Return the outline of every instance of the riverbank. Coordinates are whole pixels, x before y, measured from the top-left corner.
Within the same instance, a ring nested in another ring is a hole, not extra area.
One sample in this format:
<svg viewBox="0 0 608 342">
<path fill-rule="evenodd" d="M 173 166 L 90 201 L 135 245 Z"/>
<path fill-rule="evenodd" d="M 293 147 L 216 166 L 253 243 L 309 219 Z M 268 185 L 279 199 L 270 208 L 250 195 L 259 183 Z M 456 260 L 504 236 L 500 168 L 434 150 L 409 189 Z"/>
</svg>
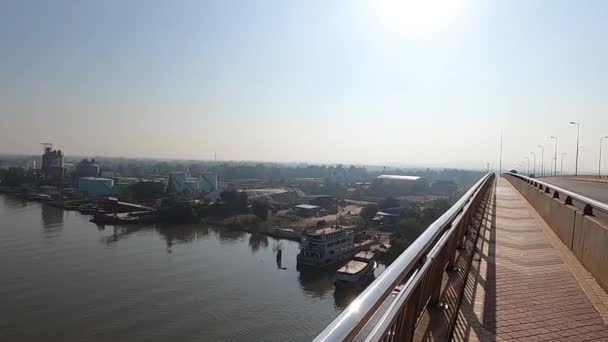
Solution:
<svg viewBox="0 0 608 342">
<path fill-rule="evenodd" d="M 300 242 L 303 229 L 291 228 L 284 228 L 278 225 L 277 226 L 278 221 L 271 218 L 265 221 L 252 214 L 244 214 L 223 218 L 207 218 L 206 223 L 211 225 L 236 230 L 244 231 L 250 233 L 256 233 L 265 235 L 276 238 L 285 239 L 293 241 Z"/>
</svg>

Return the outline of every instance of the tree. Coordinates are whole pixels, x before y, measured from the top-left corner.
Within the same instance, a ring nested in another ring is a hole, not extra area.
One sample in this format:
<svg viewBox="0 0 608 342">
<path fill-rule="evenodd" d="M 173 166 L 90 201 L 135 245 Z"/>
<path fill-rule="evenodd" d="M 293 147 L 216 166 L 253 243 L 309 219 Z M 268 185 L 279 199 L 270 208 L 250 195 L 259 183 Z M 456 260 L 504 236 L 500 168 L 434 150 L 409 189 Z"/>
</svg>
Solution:
<svg viewBox="0 0 608 342">
<path fill-rule="evenodd" d="M 167 193 L 172 194 L 176 193 L 176 190 L 175 183 L 170 177 L 168 182 L 167 189 Z"/>
<path fill-rule="evenodd" d="M 422 210 L 421 218 L 421 222 L 426 225 L 429 225 L 440 217 L 444 213 L 450 208 L 449 204 L 447 200 L 438 200 L 433 202 L 427 207 Z"/>
<path fill-rule="evenodd" d="M 400 201 L 393 197 L 388 197 L 382 201 L 379 205 L 380 209 L 385 209 L 395 207 L 399 207 L 400 205 Z"/>
<path fill-rule="evenodd" d="M 424 231 L 426 227 L 419 219 L 412 217 L 408 217 L 401 220 L 398 225 L 396 231 L 397 236 L 406 240 L 411 243 L 417 239 Z"/>
<path fill-rule="evenodd" d="M 366 221 L 365 222 L 366 229 L 369 223 L 375 216 L 379 209 L 377 205 L 375 204 L 368 204 L 361 209 L 360 214 L 361 218 Z"/>
<path fill-rule="evenodd" d="M 264 202 L 260 201 L 254 201 L 252 204 L 252 212 L 259 218 L 265 222 L 268 216 L 268 207 Z"/>
<path fill-rule="evenodd" d="M 200 213 L 202 206 L 200 205 L 195 205 L 188 203 L 172 199 L 164 199 L 161 204 L 161 207 L 158 213 L 160 219 L 167 222 L 176 223 L 194 223 L 199 222 L 202 216 Z"/>
<path fill-rule="evenodd" d="M 240 192 L 234 189 L 225 189 L 220 195 L 222 202 L 224 202 L 230 214 L 237 214 L 243 212 L 247 209 L 248 195 L 244 192 Z"/>
<path fill-rule="evenodd" d="M 13 187 L 17 187 L 30 180 L 26 175 L 25 170 L 21 168 L 12 167 L 7 170 L 1 174 L 2 179 L 1 180 L 0 185 L 4 186 Z"/>
<path fill-rule="evenodd" d="M 163 184 L 159 182 L 147 181 L 143 181 L 132 184 L 129 188 L 132 192 L 133 198 L 137 200 L 151 200 L 159 198 L 163 196 Z"/>
</svg>

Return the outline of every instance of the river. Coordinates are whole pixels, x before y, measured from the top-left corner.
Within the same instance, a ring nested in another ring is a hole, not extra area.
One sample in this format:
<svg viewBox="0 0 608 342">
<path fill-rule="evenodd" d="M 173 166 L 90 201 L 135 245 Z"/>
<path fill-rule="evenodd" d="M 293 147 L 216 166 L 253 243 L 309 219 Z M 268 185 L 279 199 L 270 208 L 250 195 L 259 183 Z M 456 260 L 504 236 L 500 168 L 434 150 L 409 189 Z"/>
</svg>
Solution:
<svg viewBox="0 0 608 342">
<path fill-rule="evenodd" d="M 149 225 L 100 228 L 88 221 L 89 216 L 11 197 L 0 195 L 0 341 L 46 340 L 72 341 L 309 341 L 330 322 L 352 299 L 352 295 L 335 294 L 332 274 L 320 272 L 301 273 L 296 270 L 297 243 L 243 232 L 200 226 L 165 226 Z M 279 245 L 283 252 L 281 265 L 277 265 L 275 254 Z"/>
</svg>

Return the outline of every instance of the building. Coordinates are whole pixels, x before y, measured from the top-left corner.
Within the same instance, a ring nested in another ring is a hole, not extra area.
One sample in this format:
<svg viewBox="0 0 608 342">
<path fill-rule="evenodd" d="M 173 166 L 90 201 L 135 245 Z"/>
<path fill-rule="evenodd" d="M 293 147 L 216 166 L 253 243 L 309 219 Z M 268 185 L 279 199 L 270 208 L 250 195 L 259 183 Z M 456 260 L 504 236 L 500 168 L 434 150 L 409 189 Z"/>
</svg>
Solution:
<svg viewBox="0 0 608 342">
<path fill-rule="evenodd" d="M 100 174 L 100 168 L 98 164 L 96 163 L 95 159 L 87 160 L 89 159 L 83 159 L 76 167 L 76 172 L 77 178 L 86 177 L 98 177 Z"/>
<path fill-rule="evenodd" d="M 394 207 L 390 208 L 385 208 L 378 212 L 373 220 L 374 224 L 380 226 L 387 228 L 389 227 L 393 227 L 398 224 L 401 219 L 407 211 L 408 209 L 404 207 Z"/>
<path fill-rule="evenodd" d="M 259 189 L 249 189 L 239 190 L 244 192 L 248 194 L 248 199 L 251 201 L 255 200 L 264 202 L 270 205 L 277 206 L 275 205 L 283 206 L 287 205 L 288 206 L 292 205 L 296 203 L 303 203 L 298 201 L 298 196 L 296 192 L 290 189 L 280 188 L 261 188 Z"/>
<path fill-rule="evenodd" d="M 106 196 L 114 194 L 115 190 L 114 185 L 114 180 L 109 178 L 87 177 L 83 177 L 78 180 L 78 187 L 80 191 L 88 195 L 93 196 Z"/>
<path fill-rule="evenodd" d="M 430 190 L 432 194 L 443 195 L 451 195 L 457 191 L 458 189 L 458 185 L 452 180 L 440 180 L 433 182 L 431 185 Z"/>
<path fill-rule="evenodd" d="M 112 178 L 119 177 L 119 174 L 114 171 L 110 170 L 101 170 L 100 172 L 100 176 L 103 178 Z"/>
<path fill-rule="evenodd" d="M 315 217 L 320 210 L 320 207 L 318 206 L 306 204 L 301 204 L 294 206 L 293 209 L 296 215 L 302 217 Z"/>
<path fill-rule="evenodd" d="M 332 195 L 310 195 L 306 196 L 301 196 L 297 201 L 302 204 L 307 204 L 320 207 L 328 210 L 332 210 L 337 208 L 337 204 L 336 197 Z"/>
<path fill-rule="evenodd" d="M 208 193 L 216 189 L 218 189 L 218 178 L 217 174 L 211 173 L 207 173 L 199 175 L 198 180 L 198 186 L 199 190 Z"/>
<path fill-rule="evenodd" d="M 204 174 L 199 176 L 198 178 L 190 176 L 189 172 L 170 172 L 167 181 L 167 190 L 177 193 L 191 192 L 198 192 L 202 191 L 208 193 L 218 188 L 217 183 L 217 176 L 214 174 Z"/>
<path fill-rule="evenodd" d="M 188 173 L 180 172 L 170 172 L 167 182 L 167 188 L 169 192 L 181 193 L 188 192 L 195 192 L 199 191 L 199 182 L 197 178 L 189 177 Z"/>
<path fill-rule="evenodd" d="M 44 153 L 42 156 L 42 160 L 41 173 L 44 180 L 51 181 L 60 181 L 63 179 L 64 171 L 64 156 L 61 150 L 52 150 L 52 144 L 48 143 L 43 143 L 44 149 Z"/>
</svg>

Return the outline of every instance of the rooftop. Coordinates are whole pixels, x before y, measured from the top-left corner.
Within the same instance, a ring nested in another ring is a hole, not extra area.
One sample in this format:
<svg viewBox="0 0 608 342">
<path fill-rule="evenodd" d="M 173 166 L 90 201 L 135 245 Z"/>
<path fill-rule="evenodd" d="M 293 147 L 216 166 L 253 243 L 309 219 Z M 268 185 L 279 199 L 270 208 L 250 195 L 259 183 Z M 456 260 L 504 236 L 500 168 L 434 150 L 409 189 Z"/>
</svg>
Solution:
<svg viewBox="0 0 608 342">
<path fill-rule="evenodd" d="M 302 204 L 298 204 L 300 205 L 295 205 L 294 208 L 308 210 L 319 209 L 319 207 L 314 205 Z"/>
<path fill-rule="evenodd" d="M 418 176 L 413 176 L 395 175 L 380 175 L 376 178 L 379 179 L 399 180 L 408 181 L 415 181 L 420 179 L 420 177 Z"/>
<path fill-rule="evenodd" d="M 338 273 L 343 273 L 354 274 L 358 273 L 364 269 L 368 264 L 368 263 L 360 261 L 351 260 L 348 263 L 337 270 Z"/>
<path fill-rule="evenodd" d="M 113 180 L 109 178 L 95 177 L 82 177 L 79 179 L 83 180 L 96 181 L 113 181 Z"/>
<path fill-rule="evenodd" d="M 360 251 L 362 252 L 357 253 L 354 258 L 365 259 L 369 260 L 374 258 L 375 254 L 373 252 L 365 251 Z"/>
<path fill-rule="evenodd" d="M 329 234 L 337 232 L 343 231 L 343 229 L 332 227 L 326 227 L 328 228 L 324 228 L 316 230 L 313 232 L 309 232 L 306 234 L 311 235 L 318 236 L 324 234 Z"/>
</svg>

